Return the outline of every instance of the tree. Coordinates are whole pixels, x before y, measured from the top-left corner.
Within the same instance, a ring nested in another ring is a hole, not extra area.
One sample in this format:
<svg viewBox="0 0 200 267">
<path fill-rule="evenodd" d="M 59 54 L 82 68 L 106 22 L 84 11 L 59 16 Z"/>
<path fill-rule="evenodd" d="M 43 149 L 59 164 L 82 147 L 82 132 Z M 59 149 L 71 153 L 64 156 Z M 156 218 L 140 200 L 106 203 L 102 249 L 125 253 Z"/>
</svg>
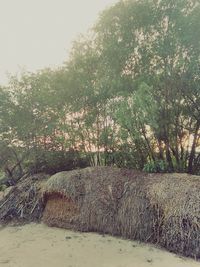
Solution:
<svg viewBox="0 0 200 267">
<path fill-rule="evenodd" d="M 93 29 L 92 37 L 83 37 L 74 43 L 69 60 L 61 67 L 55 70 L 46 69 L 33 73 L 22 73 L 21 78 L 12 77 L 9 86 L 0 90 L 0 110 L 1 138 L 18 154 L 18 163 L 28 151 L 35 155 L 34 162 L 38 162 L 50 151 L 62 155 L 68 152 L 73 151 L 90 159 L 90 165 L 106 165 L 115 164 L 119 166 L 133 167 L 143 169 L 145 165 L 156 166 L 162 166 L 162 171 L 187 171 L 191 173 L 198 172 L 199 168 L 200 124 L 200 76 L 199 72 L 200 58 L 200 4 L 198 0 L 144 0 L 138 1 L 124 0 L 104 11 Z"/>
<path fill-rule="evenodd" d="M 145 82 L 151 88 L 153 88 L 152 94 L 156 103 L 157 110 L 155 112 L 157 119 L 156 124 L 152 125 L 149 131 L 153 133 L 157 141 L 161 159 L 165 158 L 171 170 L 175 169 L 182 170 L 184 165 L 188 165 L 188 171 L 192 172 L 195 155 L 195 150 L 199 133 L 199 79 L 200 33 L 199 35 L 200 23 L 198 19 L 200 12 L 200 8 L 199 1 L 182 0 L 178 1 L 165 0 L 157 1 L 150 0 L 146 1 L 121 1 L 117 4 L 104 12 L 101 17 L 95 28 L 98 34 L 97 40 L 101 49 L 101 57 L 106 66 L 105 71 L 109 73 L 110 77 L 115 77 L 115 94 L 126 95 L 138 90 L 140 83 Z M 184 144 L 185 140 L 183 140 L 187 134 L 187 140 L 193 139 L 192 147 L 187 148 Z M 143 127 L 150 124 L 150 121 L 143 123 Z"/>
</svg>

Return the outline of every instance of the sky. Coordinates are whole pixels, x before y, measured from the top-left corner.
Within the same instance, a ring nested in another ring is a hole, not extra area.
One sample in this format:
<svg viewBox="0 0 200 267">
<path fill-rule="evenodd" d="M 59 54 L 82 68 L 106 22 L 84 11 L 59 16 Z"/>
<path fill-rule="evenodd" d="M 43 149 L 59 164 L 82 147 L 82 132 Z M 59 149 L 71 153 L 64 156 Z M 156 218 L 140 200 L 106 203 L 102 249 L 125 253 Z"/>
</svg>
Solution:
<svg viewBox="0 0 200 267">
<path fill-rule="evenodd" d="M 61 65 L 68 57 L 72 42 L 81 34 L 86 33 L 88 29 L 92 27 L 98 18 L 100 12 L 106 8 L 118 2 L 118 0 L 0 0 L 0 84 L 6 84 L 8 80 L 8 73 L 13 74 L 19 73 L 23 70 L 33 71 L 47 67 L 55 67 Z"/>
</svg>

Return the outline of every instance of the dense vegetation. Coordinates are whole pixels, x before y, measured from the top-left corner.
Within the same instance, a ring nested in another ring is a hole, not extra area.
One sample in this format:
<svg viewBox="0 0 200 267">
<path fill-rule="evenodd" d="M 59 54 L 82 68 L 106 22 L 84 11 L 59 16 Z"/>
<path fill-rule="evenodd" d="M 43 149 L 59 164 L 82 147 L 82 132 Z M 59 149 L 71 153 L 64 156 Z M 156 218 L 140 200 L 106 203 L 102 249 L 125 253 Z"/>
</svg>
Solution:
<svg viewBox="0 0 200 267">
<path fill-rule="evenodd" d="M 64 169 L 69 169 L 91 165 L 116 165 L 122 167 L 138 168 L 151 172 L 160 172 L 173 171 L 195 173 L 200 173 L 200 38 L 200 7 L 199 0 L 142 0 L 138 1 L 124 0 L 103 12 L 89 36 L 80 38 L 74 43 L 69 60 L 57 69 L 46 69 L 33 73 L 22 73 L 20 77 L 11 77 L 8 86 L 0 88 L 0 164 L 2 169 L 9 177 L 17 179 L 27 170 L 35 172 L 39 171 L 54 172 Z"/>
</svg>

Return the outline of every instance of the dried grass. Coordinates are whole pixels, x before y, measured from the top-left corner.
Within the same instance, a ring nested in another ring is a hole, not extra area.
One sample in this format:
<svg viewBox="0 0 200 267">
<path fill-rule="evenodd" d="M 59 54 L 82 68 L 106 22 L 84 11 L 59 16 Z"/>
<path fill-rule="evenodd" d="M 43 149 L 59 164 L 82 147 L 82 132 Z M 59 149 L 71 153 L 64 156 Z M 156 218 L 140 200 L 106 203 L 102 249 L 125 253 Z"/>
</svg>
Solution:
<svg viewBox="0 0 200 267">
<path fill-rule="evenodd" d="M 151 205 L 156 207 L 160 217 L 160 230 L 161 232 L 157 239 L 157 242 L 168 249 L 172 251 L 181 253 L 187 256 L 197 257 L 200 258 L 200 177 L 184 174 L 166 174 L 162 175 L 153 176 L 148 187 L 148 196 L 151 202 Z"/>
<path fill-rule="evenodd" d="M 48 181 L 44 190 L 44 194 L 48 204 L 48 195 L 55 195 L 56 192 L 62 194 L 67 198 L 70 198 L 77 207 L 77 213 L 69 216 L 68 212 L 64 212 L 61 220 L 54 211 L 53 204 L 42 220 L 51 226 L 51 219 L 55 226 L 62 227 L 71 228 L 82 231 L 95 231 L 124 237 L 158 244 L 172 251 L 195 258 L 200 258 L 200 177 L 183 174 L 147 174 L 113 168 L 103 168 L 88 168 L 80 171 L 64 172 L 51 177 Z M 54 202 L 59 201 L 55 197 Z M 66 219 L 66 226 L 64 222 Z"/>
<path fill-rule="evenodd" d="M 42 215 L 44 204 L 42 196 L 41 190 L 48 177 L 47 175 L 43 174 L 38 174 L 32 176 L 26 177 L 20 181 L 17 185 L 9 188 L 4 196 L 4 198 L 0 200 L 0 224 L 6 224 L 10 222 L 14 223 L 25 222 L 39 221 Z"/>
<path fill-rule="evenodd" d="M 60 194 L 56 193 L 48 195 L 48 200 L 45 206 L 45 208 L 43 214 L 43 221 L 45 221 L 49 226 L 53 226 L 53 227 L 57 226 L 65 228 L 72 228 L 73 226 L 73 220 L 72 220 L 79 212 L 78 208 L 75 202 L 70 198 L 68 198 Z"/>
<path fill-rule="evenodd" d="M 27 179 L 12 189 L 7 196 L 0 203 L 0 221 L 7 221 L 13 218 L 31 221 L 41 220 L 51 226 L 63 227 L 81 231 L 94 231 L 147 242 L 155 243 L 164 247 L 171 251 L 198 259 L 200 259 L 200 177 L 183 174 L 149 174 L 149 175 L 131 170 L 124 170 L 116 168 L 102 167 L 98 167 L 59 173 L 49 178 L 35 181 L 31 179 Z M 15 212 L 11 212 L 13 207 Z"/>
</svg>

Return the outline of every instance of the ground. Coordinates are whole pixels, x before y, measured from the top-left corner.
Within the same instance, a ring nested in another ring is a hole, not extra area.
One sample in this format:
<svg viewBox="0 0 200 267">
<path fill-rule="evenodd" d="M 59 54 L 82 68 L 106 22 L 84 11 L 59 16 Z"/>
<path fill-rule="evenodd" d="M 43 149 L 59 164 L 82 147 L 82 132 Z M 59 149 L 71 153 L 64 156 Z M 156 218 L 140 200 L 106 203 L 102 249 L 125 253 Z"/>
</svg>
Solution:
<svg viewBox="0 0 200 267">
<path fill-rule="evenodd" d="M 181 258 L 173 254 L 149 245 L 146 245 L 131 241 L 92 233 L 81 233 L 55 228 L 50 228 L 42 224 L 29 224 L 29 225 L 13 227 L 5 227 L 0 230 L 0 267 L 80 267 L 167 267 L 171 266 L 176 267 L 200 267 L 200 263 L 189 259 Z"/>
</svg>

